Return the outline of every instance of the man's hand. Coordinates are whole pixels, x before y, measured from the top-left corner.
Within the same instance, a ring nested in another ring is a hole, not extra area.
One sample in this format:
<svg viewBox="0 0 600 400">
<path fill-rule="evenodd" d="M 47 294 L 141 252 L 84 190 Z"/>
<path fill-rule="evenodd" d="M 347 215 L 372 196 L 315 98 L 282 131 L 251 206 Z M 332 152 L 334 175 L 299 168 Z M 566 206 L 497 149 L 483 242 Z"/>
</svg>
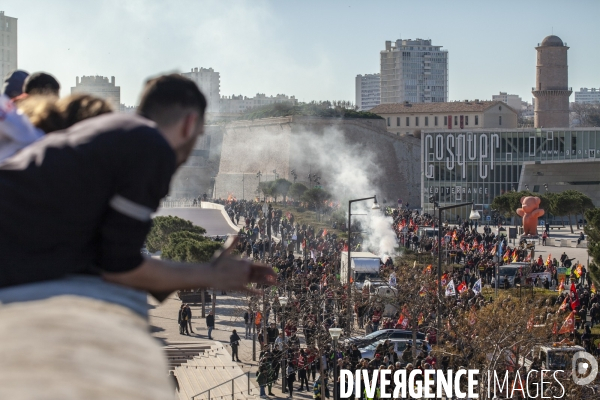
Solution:
<svg viewBox="0 0 600 400">
<path fill-rule="evenodd" d="M 234 239 L 227 242 L 224 249 L 208 264 L 196 264 L 178 263 L 148 258 L 138 267 L 130 271 L 119 273 L 107 273 L 103 275 L 104 279 L 110 282 L 138 289 L 154 292 L 169 292 L 185 289 L 195 289 L 203 287 L 210 287 L 220 290 L 228 290 L 258 292 L 247 285 L 254 282 L 260 285 L 273 285 L 276 281 L 276 275 L 272 268 L 266 265 L 253 263 L 249 260 L 243 260 L 231 255 L 238 240 Z"/>
</svg>

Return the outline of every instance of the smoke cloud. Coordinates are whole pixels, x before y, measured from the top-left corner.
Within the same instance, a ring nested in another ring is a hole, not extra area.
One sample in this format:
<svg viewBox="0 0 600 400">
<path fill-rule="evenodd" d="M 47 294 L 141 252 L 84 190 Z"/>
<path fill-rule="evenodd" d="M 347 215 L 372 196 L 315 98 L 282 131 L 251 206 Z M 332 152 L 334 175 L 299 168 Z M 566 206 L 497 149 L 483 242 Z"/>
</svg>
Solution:
<svg viewBox="0 0 600 400">
<path fill-rule="evenodd" d="M 302 148 L 301 152 L 304 164 L 311 163 L 313 170 L 319 170 L 322 177 L 323 187 L 331 193 L 335 199 L 347 206 L 348 200 L 378 195 L 378 203 L 382 206 L 382 190 L 374 183 L 381 178 L 382 170 L 376 162 L 378 155 L 360 143 L 350 143 L 341 130 L 335 126 L 325 129 L 320 133 L 304 130 L 295 135 Z M 383 257 L 394 253 L 397 246 L 395 233 L 392 228 L 392 218 L 384 216 L 383 208 L 379 210 L 370 210 L 374 201 L 368 201 L 353 203 L 352 210 L 352 222 L 360 222 L 365 239 L 363 246 L 364 250 L 370 250 Z"/>
</svg>

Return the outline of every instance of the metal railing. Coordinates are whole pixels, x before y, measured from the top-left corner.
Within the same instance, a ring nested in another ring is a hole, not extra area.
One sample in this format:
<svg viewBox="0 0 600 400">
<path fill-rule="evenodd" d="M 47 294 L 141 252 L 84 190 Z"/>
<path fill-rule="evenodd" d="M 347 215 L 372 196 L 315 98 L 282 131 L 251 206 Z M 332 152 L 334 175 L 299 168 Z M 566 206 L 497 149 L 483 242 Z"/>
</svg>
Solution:
<svg viewBox="0 0 600 400">
<path fill-rule="evenodd" d="M 251 395 L 250 380 L 250 372 L 247 372 L 230 379 L 230 380 L 224 382 L 209 389 L 197 394 L 192 396 L 190 400 L 193 400 L 202 395 L 208 393 L 207 400 L 211 400 L 211 391 L 230 382 L 231 382 L 231 399 L 234 400 L 235 398 L 235 394 L 241 394 L 245 392 L 243 391 L 235 392 L 235 380 L 243 376 L 247 376 L 247 391 L 248 395 Z"/>
<path fill-rule="evenodd" d="M 160 207 L 163 208 L 181 208 L 196 207 L 201 208 L 201 202 L 197 201 L 199 202 L 194 203 L 193 200 L 187 201 L 177 200 L 175 201 L 162 201 Z"/>
</svg>

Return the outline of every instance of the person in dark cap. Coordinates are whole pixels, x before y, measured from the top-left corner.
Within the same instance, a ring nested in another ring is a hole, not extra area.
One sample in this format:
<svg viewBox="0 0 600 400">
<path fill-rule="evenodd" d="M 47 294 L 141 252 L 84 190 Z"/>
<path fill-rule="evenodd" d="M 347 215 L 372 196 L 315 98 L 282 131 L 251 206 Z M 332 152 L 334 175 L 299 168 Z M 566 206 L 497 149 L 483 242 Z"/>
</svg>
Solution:
<svg viewBox="0 0 600 400">
<path fill-rule="evenodd" d="M 11 99 L 15 98 L 23 93 L 23 89 L 24 83 L 26 79 L 29 75 L 26 71 L 20 70 L 14 70 L 5 77 L 2 93 Z"/>
<path fill-rule="evenodd" d="M 37 72 L 27 77 L 24 83 L 23 88 L 23 92 L 29 95 L 50 95 L 59 96 L 60 85 L 58 81 L 51 75 L 43 72 Z"/>
</svg>

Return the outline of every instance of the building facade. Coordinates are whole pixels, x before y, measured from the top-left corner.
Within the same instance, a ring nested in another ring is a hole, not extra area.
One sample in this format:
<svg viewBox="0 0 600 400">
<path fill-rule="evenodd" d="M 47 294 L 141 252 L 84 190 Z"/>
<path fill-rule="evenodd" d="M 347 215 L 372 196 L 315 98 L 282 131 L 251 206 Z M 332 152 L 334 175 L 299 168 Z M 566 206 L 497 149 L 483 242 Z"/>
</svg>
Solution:
<svg viewBox="0 0 600 400">
<path fill-rule="evenodd" d="M 569 48 L 563 42 L 558 36 L 550 35 L 543 39 L 542 43 L 536 47 L 537 54 L 536 77 L 536 85 L 532 90 L 532 94 L 536 98 L 534 114 L 534 128 L 540 128 L 569 127 L 569 98 L 572 92 L 571 88 L 568 87 L 568 71 L 567 52 Z"/>
<path fill-rule="evenodd" d="M 380 52 L 381 104 L 402 103 L 406 101 L 413 103 L 447 102 L 448 98 L 448 52 L 440 47 L 432 45 L 431 40 L 418 39 L 414 40 L 410 39 L 406 40 L 398 39 L 393 45 L 391 41 L 385 41 L 385 50 Z"/>
<path fill-rule="evenodd" d="M 523 102 L 520 96 L 512 94 L 508 94 L 507 92 L 499 92 L 499 95 L 492 95 L 492 101 L 501 101 L 503 102 L 518 112 L 522 110 L 523 106 Z"/>
<path fill-rule="evenodd" d="M 380 74 L 373 74 L 357 75 L 355 79 L 355 105 L 359 111 L 367 111 L 380 104 L 381 96 L 381 83 Z"/>
<path fill-rule="evenodd" d="M 568 129 L 481 129 L 465 131 L 433 130 L 424 131 L 421 137 L 421 185 L 422 193 L 421 203 L 425 212 L 433 213 L 433 205 L 428 201 L 431 196 L 442 206 L 473 201 L 476 209 L 483 213 L 484 221 L 491 215 L 490 205 L 495 197 L 509 191 L 529 190 L 534 193 L 559 192 L 569 189 L 579 190 L 590 196 L 596 205 L 600 205 L 600 128 L 586 128 Z M 469 209 L 453 211 L 450 215 L 464 215 Z"/>
<path fill-rule="evenodd" d="M 500 101 L 483 101 L 476 100 L 472 101 L 437 103 L 420 103 L 382 104 L 369 111 L 385 118 L 388 132 L 396 134 L 411 134 L 418 130 L 430 129 L 467 130 L 479 128 L 507 128 L 511 129 L 517 127 L 517 112 Z"/>
<path fill-rule="evenodd" d="M 190 72 L 182 73 L 181 75 L 186 77 L 196 83 L 206 98 L 207 102 L 207 113 L 219 113 L 220 105 L 220 76 L 219 72 L 215 72 L 212 68 L 192 68 Z"/>
<path fill-rule="evenodd" d="M 592 88 L 591 89 L 585 88 L 580 88 L 580 91 L 575 92 L 574 103 L 592 104 L 596 104 L 600 103 L 600 89 Z"/>
<path fill-rule="evenodd" d="M 18 46 L 17 48 L 18 41 L 17 18 L 10 17 L 5 15 L 4 11 L 0 11 L 0 77 L 3 79 L 10 72 L 17 69 L 18 63 Z"/>
<path fill-rule="evenodd" d="M 267 96 L 264 94 L 259 93 L 254 97 L 250 98 L 250 97 L 240 95 L 238 96 L 234 95 L 230 96 L 222 96 L 220 100 L 220 113 L 225 114 L 229 114 L 242 113 L 250 109 L 267 105 L 282 103 L 286 103 L 296 105 L 298 102 L 295 96 L 288 96 L 284 94 L 278 94 L 275 96 Z"/>
<path fill-rule="evenodd" d="M 98 76 L 81 76 L 81 81 L 79 76 L 76 77 L 76 86 L 71 88 L 71 94 L 82 93 L 86 93 L 108 100 L 115 111 L 120 111 L 121 107 L 120 96 L 120 87 L 115 85 L 115 78 L 113 75 L 109 81 L 108 77 Z"/>
</svg>

